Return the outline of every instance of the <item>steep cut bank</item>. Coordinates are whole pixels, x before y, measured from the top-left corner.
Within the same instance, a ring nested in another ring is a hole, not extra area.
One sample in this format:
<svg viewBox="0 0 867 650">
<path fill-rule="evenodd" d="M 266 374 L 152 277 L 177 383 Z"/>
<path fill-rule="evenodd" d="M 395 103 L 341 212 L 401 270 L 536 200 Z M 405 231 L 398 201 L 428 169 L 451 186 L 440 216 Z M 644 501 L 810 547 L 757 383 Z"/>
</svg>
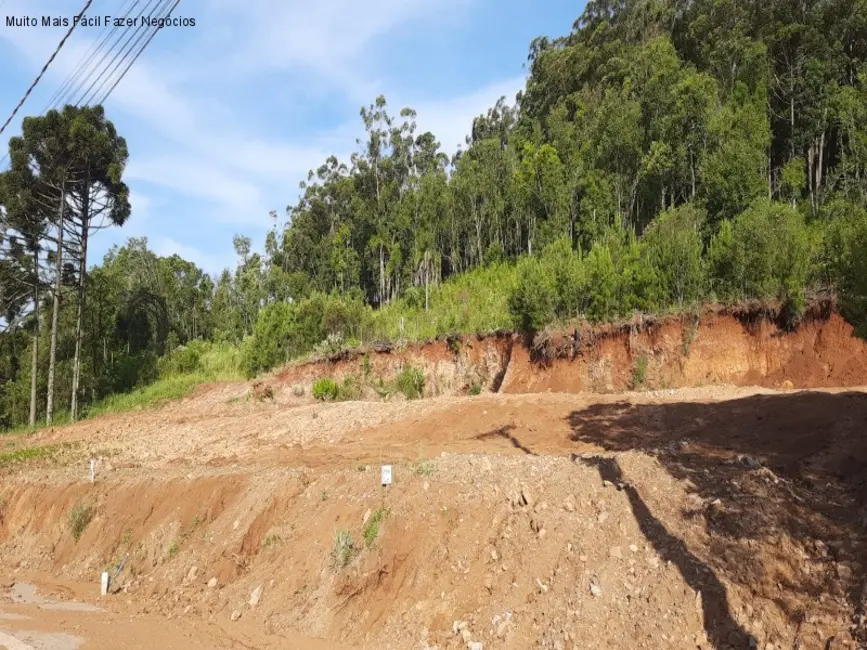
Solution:
<svg viewBox="0 0 867 650">
<path fill-rule="evenodd" d="M 724 384 L 776 388 L 842 387 L 867 385 L 867 343 L 855 337 L 852 328 L 836 311 L 824 306 L 812 308 L 793 331 L 783 328 L 773 314 L 751 311 L 705 311 L 700 317 L 676 317 L 636 322 L 616 327 L 586 327 L 567 332 L 538 336 L 533 344 L 514 334 L 454 338 L 400 348 L 387 346 L 346 353 L 326 359 L 287 366 L 275 375 L 280 383 L 303 386 L 325 376 L 341 380 L 350 375 L 363 383 L 390 382 L 407 364 L 424 370 L 426 396 L 462 394 L 478 389 L 507 393 L 560 392 L 612 393 L 627 390 L 654 390 Z"/>
</svg>

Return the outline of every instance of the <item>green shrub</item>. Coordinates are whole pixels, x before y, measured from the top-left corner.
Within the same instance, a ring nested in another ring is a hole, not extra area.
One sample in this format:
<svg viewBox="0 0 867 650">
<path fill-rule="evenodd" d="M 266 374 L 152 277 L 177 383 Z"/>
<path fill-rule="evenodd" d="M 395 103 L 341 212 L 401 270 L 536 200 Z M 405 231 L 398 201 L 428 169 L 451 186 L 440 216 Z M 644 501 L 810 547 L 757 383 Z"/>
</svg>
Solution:
<svg viewBox="0 0 867 650">
<path fill-rule="evenodd" d="M 709 257 L 713 278 L 721 294 L 729 300 L 735 301 L 750 298 L 781 301 L 796 315 L 804 309 L 805 289 L 816 254 L 816 238 L 800 213 L 789 205 L 761 199 L 731 222 L 724 222 L 711 243 Z"/>
<path fill-rule="evenodd" d="M 535 334 L 555 319 L 558 298 L 553 279 L 540 261 L 534 258 L 524 258 L 519 262 L 517 270 L 517 283 L 508 298 L 508 308 L 513 320 L 514 326 L 520 331 L 529 334 Z"/>
<path fill-rule="evenodd" d="M 337 383 L 332 378 L 322 378 L 315 381 L 312 388 L 312 393 L 315 399 L 322 401 L 332 401 L 337 400 L 340 394 L 340 389 Z"/>
<path fill-rule="evenodd" d="M 423 396 L 425 383 L 424 375 L 422 370 L 408 365 L 401 370 L 395 380 L 395 386 L 397 390 L 405 395 L 409 399 L 417 399 Z"/>
<path fill-rule="evenodd" d="M 659 282 L 660 299 L 667 305 L 676 305 L 680 307 L 700 301 L 704 296 L 706 276 L 702 255 L 703 251 L 702 233 L 705 221 L 705 212 L 688 204 L 683 206 L 663 212 L 651 223 L 642 235 L 643 254 L 648 264 L 652 267 Z"/>
<path fill-rule="evenodd" d="M 370 517 L 364 526 L 363 531 L 363 535 L 367 548 L 371 548 L 379 534 L 381 523 L 388 514 L 388 510 L 383 508 L 378 508 Z"/>
<path fill-rule="evenodd" d="M 482 386 L 479 384 L 474 382 L 470 386 L 468 391 L 469 395 L 474 396 L 481 394 L 482 390 Z"/>
</svg>

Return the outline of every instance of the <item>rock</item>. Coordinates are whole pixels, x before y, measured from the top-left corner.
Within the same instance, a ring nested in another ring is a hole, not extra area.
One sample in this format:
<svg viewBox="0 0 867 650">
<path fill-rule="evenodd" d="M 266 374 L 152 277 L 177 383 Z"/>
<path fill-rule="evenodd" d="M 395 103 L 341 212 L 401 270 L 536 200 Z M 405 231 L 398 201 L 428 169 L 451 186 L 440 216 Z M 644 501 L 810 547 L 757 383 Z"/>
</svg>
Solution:
<svg viewBox="0 0 867 650">
<path fill-rule="evenodd" d="M 461 637 L 465 644 L 469 645 L 472 640 L 472 636 L 470 632 L 467 628 L 463 628 L 460 632 Z"/>
<path fill-rule="evenodd" d="M 632 543 L 629 547 L 629 549 L 632 553 L 636 553 L 638 550 L 638 549 L 637 545 L 633 544 Z"/>
<path fill-rule="evenodd" d="M 187 574 L 186 579 L 188 582 L 192 582 L 196 579 L 198 572 L 198 567 L 194 565 L 195 566 L 191 566 Z"/>
<path fill-rule="evenodd" d="M 534 502 L 532 494 L 526 486 L 522 486 L 521 493 L 521 500 L 522 504 L 532 508 Z"/>
<path fill-rule="evenodd" d="M 238 610 L 234 610 L 231 615 L 231 619 L 233 622 L 238 620 L 241 616 L 241 612 Z"/>
<path fill-rule="evenodd" d="M 497 626 L 496 631 L 496 636 L 501 639 L 504 638 L 508 630 L 509 623 L 508 619 L 500 622 Z"/>
<path fill-rule="evenodd" d="M 590 592 L 593 596 L 597 597 L 601 596 L 603 592 L 602 591 L 601 587 L 595 583 L 590 584 Z"/>
<path fill-rule="evenodd" d="M 498 561 L 499 557 L 498 553 L 496 549 L 493 549 L 490 554 L 491 558 L 494 562 Z"/>
<path fill-rule="evenodd" d="M 371 516 L 372 512 L 370 508 L 368 508 L 363 517 L 362 525 L 365 525 Z"/>
<path fill-rule="evenodd" d="M 612 482 L 606 479 L 607 480 L 603 480 L 602 483 L 603 487 L 607 487 L 605 488 L 612 486 Z"/>
<path fill-rule="evenodd" d="M 745 455 L 739 455 L 737 459 L 743 466 L 749 469 L 754 470 L 760 469 L 762 467 L 762 463 L 758 459 Z"/>
<path fill-rule="evenodd" d="M 851 579 L 853 574 L 851 567 L 847 564 L 838 562 L 835 566 L 837 575 L 841 580 L 847 581 Z"/>
<path fill-rule="evenodd" d="M 213 577 L 208 581 L 207 585 L 209 589 L 213 589 L 217 587 L 218 583 L 218 579 L 216 577 Z"/>
<path fill-rule="evenodd" d="M 785 380 L 782 385 L 783 390 L 793 390 L 794 386 L 793 382 L 789 380 Z"/>
<path fill-rule="evenodd" d="M 424 481 L 423 486 L 423 490 L 425 491 L 429 490 L 430 486 L 430 484 L 428 481 Z"/>
<path fill-rule="evenodd" d="M 462 621 L 456 620 L 453 624 L 453 634 L 457 635 L 464 631 L 468 629 L 468 624 L 466 621 Z"/>
<path fill-rule="evenodd" d="M 468 650 L 483 650 L 483 646 L 482 642 L 476 641 L 474 642 L 470 642 L 468 645 Z"/>
<path fill-rule="evenodd" d="M 574 512 L 576 507 L 573 497 L 570 494 L 564 501 L 563 508 L 568 512 Z"/>
<path fill-rule="evenodd" d="M 491 591 L 493 586 L 493 577 L 489 574 L 487 574 L 484 579 L 483 584 L 485 588 L 489 591 Z"/>
<path fill-rule="evenodd" d="M 260 585 L 252 592 L 250 597 L 249 602 L 250 607 L 256 607 L 260 601 L 262 596 L 263 591 L 263 587 Z"/>
<path fill-rule="evenodd" d="M 602 523 L 603 523 L 607 520 L 608 516 L 608 512 L 601 512 L 597 517 L 597 522 L 601 524 Z"/>
<path fill-rule="evenodd" d="M 610 548 L 609 552 L 609 556 L 613 558 L 619 559 L 623 558 L 621 547 L 615 546 Z"/>
<path fill-rule="evenodd" d="M 240 525 L 240 521 L 239 520 L 235 520 L 233 524 L 233 529 L 236 530 L 238 529 Z"/>
</svg>

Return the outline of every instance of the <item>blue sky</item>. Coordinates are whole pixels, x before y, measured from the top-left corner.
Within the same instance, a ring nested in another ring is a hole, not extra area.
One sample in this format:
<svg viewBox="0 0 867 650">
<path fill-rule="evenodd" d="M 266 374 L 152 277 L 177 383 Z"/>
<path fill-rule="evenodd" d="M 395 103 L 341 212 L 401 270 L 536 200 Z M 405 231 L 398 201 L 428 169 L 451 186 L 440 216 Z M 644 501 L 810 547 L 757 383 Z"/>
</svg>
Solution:
<svg viewBox="0 0 867 650">
<path fill-rule="evenodd" d="M 363 131 L 358 112 L 379 94 L 385 94 L 394 115 L 405 105 L 418 110 L 418 129 L 433 131 L 449 154 L 454 152 L 473 120 L 504 94 L 510 101 L 523 86 L 528 43 L 537 35 L 557 36 L 566 33 L 582 10 L 583 2 L 509 0 L 182 0 L 174 15 L 195 18 L 196 27 L 163 28 L 111 96 L 105 110 L 129 144 L 130 159 L 125 177 L 132 194 L 133 215 L 124 227 L 97 232 L 93 240 L 93 262 L 98 262 L 111 245 L 132 236 L 147 236 L 152 249 L 165 256 L 176 252 L 213 273 L 235 263 L 232 234 L 246 234 L 260 249 L 272 209 L 281 213 L 299 197 L 298 182 L 332 153 L 347 161 Z M 76 15 L 84 1 L 80 0 L 0 0 L 0 112 L 4 121 L 63 36 L 65 28 L 6 28 L 4 15 Z M 77 29 L 3 137 L 18 134 L 21 117 L 40 113 L 95 40 L 102 38 L 102 27 Z M 123 0 L 94 0 L 89 14 L 119 15 Z"/>
</svg>

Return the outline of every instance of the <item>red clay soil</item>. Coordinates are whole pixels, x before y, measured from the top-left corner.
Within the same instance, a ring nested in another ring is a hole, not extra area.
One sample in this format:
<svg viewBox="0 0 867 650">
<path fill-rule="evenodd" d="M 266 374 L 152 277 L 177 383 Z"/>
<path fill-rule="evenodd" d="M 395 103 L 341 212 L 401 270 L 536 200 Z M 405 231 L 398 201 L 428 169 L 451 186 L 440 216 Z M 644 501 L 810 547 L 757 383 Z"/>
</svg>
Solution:
<svg viewBox="0 0 867 650">
<path fill-rule="evenodd" d="M 867 385 L 867 343 L 855 337 L 852 328 L 838 313 L 815 310 L 793 332 L 781 328 L 770 315 L 708 311 L 698 320 L 676 317 L 612 329 L 586 328 L 567 334 L 561 333 L 535 346 L 516 335 L 498 335 L 410 345 L 401 350 L 375 350 L 345 354 L 335 358 L 286 366 L 275 377 L 275 383 L 309 388 L 315 379 L 328 376 L 340 379 L 354 375 L 361 383 L 373 379 L 389 382 L 406 364 L 418 367 L 425 372 L 427 396 L 465 394 L 474 384 L 489 391 L 511 393 L 562 392 L 612 393 L 637 388 L 648 390 L 723 384 L 727 385 L 799 388 Z"/>
<path fill-rule="evenodd" d="M 563 336 L 529 352 L 516 338 L 496 337 L 370 354 L 368 373 L 362 358 L 288 368 L 266 386 L 240 382 L 205 386 L 191 397 L 157 409 L 113 415 L 1 441 L 4 450 L 41 446 L 46 452 L 22 464 L 0 466 L 0 647 L 97 650 L 122 647 L 487 650 L 684 649 L 836 650 L 867 647 L 867 393 L 862 389 L 791 390 L 790 386 L 867 383 L 865 347 L 837 315 L 810 320 L 788 333 L 767 320 L 708 314 L 695 328 L 673 321 L 637 328 Z M 425 368 L 427 385 L 449 396 L 411 401 L 399 399 L 320 403 L 296 388 L 323 374 L 355 373 L 370 385 L 397 372 L 404 362 Z M 113 595 L 99 598 L 99 574 L 117 570 Z M 454 395 L 475 382 L 501 390 L 473 397 Z M 637 381 L 642 357 L 642 392 L 601 394 Z M 379 466 L 394 466 L 394 485 L 383 490 Z M 351 536 L 345 563 L 339 561 L 339 530 Z M 46 602 L 20 601 L 34 583 Z M 88 481 L 90 458 L 97 459 L 97 481 Z M 755 383 L 752 387 L 684 384 Z M 104 611 L 83 611 L 76 603 L 96 605 Z M 90 520 L 72 535 L 85 510 Z"/>
</svg>

